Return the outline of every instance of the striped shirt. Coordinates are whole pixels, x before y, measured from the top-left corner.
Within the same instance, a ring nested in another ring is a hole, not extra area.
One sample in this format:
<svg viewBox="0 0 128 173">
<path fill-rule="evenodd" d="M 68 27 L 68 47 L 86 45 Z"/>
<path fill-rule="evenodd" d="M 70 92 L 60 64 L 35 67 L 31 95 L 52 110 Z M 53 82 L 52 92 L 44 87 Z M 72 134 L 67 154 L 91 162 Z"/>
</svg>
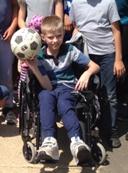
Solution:
<svg viewBox="0 0 128 173">
<path fill-rule="evenodd" d="M 46 49 L 46 47 L 43 47 L 38 56 L 39 63 L 39 67 L 43 75 L 45 70 L 54 86 L 54 84 L 69 83 L 75 83 L 76 81 L 76 79 L 72 65 L 73 61 L 74 62 L 80 65 L 85 66 L 90 62 L 90 59 L 87 57 L 82 53 L 75 47 L 70 44 L 63 44 L 60 49 L 60 51 L 57 58 L 56 57 L 56 62 L 55 59 L 53 56 L 47 54 Z"/>
</svg>

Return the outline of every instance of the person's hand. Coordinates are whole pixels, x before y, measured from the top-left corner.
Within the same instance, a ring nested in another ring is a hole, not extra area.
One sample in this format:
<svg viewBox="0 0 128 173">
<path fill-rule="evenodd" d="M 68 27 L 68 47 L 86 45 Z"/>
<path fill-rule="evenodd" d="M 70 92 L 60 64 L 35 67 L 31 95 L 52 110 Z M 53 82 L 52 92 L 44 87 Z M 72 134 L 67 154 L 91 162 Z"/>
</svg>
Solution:
<svg viewBox="0 0 128 173">
<path fill-rule="evenodd" d="M 83 73 L 80 77 L 77 83 L 76 82 L 75 90 L 81 91 L 85 89 L 87 89 L 89 81 L 90 75 L 87 71 Z"/>
<path fill-rule="evenodd" d="M 37 67 L 37 62 L 36 58 L 32 58 L 34 59 L 26 60 L 24 61 L 32 71 L 36 69 Z"/>
<path fill-rule="evenodd" d="M 118 79 L 124 74 L 126 70 L 125 71 L 125 67 L 122 60 L 117 60 L 119 61 L 115 61 L 114 66 L 114 76 L 115 74 Z"/>
<path fill-rule="evenodd" d="M 10 40 L 12 36 L 15 31 L 12 27 L 8 27 L 10 28 L 7 28 L 3 35 L 3 39 L 6 40 Z"/>
<path fill-rule="evenodd" d="M 28 60 L 25 60 L 25 63 L 31 68 L 33 68 L 36 64 L 36 60 L 34 59 L 30 60 L 26 59 Z"/>
</svg>

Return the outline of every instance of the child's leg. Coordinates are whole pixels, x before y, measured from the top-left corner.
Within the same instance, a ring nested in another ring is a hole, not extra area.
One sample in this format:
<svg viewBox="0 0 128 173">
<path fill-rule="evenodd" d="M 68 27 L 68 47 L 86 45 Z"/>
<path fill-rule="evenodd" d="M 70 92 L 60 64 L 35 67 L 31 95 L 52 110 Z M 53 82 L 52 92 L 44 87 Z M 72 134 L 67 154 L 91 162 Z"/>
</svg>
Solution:
<svg viewBox="0 0 128 173">
<path fill-rule="evenodd" d="M 101 78 L 101 86 L 105 87 L 106 92 L 108 101 L 109 104 L 107 106 L 109 107 L 106 107 L 108 111 L 110 111 L 110 120 L 106 119 L 106 121 L 104 121 L 106 127 L 107 122 L 108 120 L 108 129 L 105 130 L 110 131 L 111 135 L 112 147 L 116 148 L 119 147 L 120 147 L 121 143 L 119 139 L 118 131 L 117 118 L 117 103 L 118 105 L 117 96 L 117 91 L 116 78 L 114 74 L 113 73 L 113 69 L 115 57 L 115 55 L 113 52 L 112 54 L 108 54 L 103 56 L 102 58 L 101 65 L 101 72 L 100 70 Z M 107 119 L 109 114 L 108 113 L 106 117 Z"/>
<path fill-rule="evenodd" d="M 3 99 L 9 97 L 9 91 L 7 87 L 3 85 L 0 85 L 0 99 Z"/>
<path fill-rule="evenodd" d="M 69 138 L 76 136 L 80 136 L 80 126 L 78 118 L 75 112 L 75 108 L 76 100 L 73 95 L 74 94 L 71 94 L 72 89 L 68 88 L 64 86 L 64 87 L 61 88 L 61 89 L 63 93 L 59 95 L 58 100 L 58 104 L 57 102 L 58 107 L 58 111 L 61 117 L 65 127 L 68 133 Z"/>
<path fill-rule="evenodd" d="M 56 98 L 54 94 L 54 91 L 52 91 L 44 90 L 40 92 L 39 97 L 40 114 L 41 127 L 42 137 L 43 138 L 51 136 L 53 136 L 54 138 L 55 134 L 55 130 L 56 114 Z"/>
<path fill-rule="evenodd" d="M 4 85 L 8 87 L 10 93 L 10 97 L 8 101 L 8 105 L 11 106 L 13 106 L 13 89 L 12 74 L 12 69 L 13 65 L 14 57 L 11 51 L 10 44 L 9 42 L 2 40 L 0 40 L 0 84 Z"/>
<path fill-rule="evenodd" d="M 74 159 L 75 159 L 77 165 L 78 164 L 85 163 L 90 161 L 91 157 L 90 152 L 90 147 L 86 144 L 80 139 L 80 128 L 79 121 L 75 112 L 75 99 L 73 95 L 71 93 L 71 89 L 67 88 L 64 86 L 63 88 L 62 86 L 58 99 L 58 110 L 60 114 L 65 127 L 67 129 L 68 133 L 68 135 L 71 141 L 70 148 L 72 154 Z"/>
<path fill-rule="evenodd" d="M 6 117 L 5 123 L 6 122 L 8 124 L 16 124 L 17 120 L 16 121 L 16 117 L 13 111 L 14 107 L 13 100 L 13 87 L 12 74 L 13 70 L 12 72 L 14 58 L 14 54 L 13 56 L 10 46 L 10 42 L 8 41 L 0 40 L 0 84 L 7 86 L 7 87 L 9 91 L 9 97 L 7 101 L 4 110 L 3 108 L 3 113 Z"/>
<path fill-rule="evenodd" d="M 56 114 L 56 99 L 54 91 L 43 90 L 39 95 L 40 114 L 41 130 L 41 134 L 43 141 L 41 147 L 39 149 L 38 154 L 38 158 L 39 160 L 43 160 L 47 161 L 47 160 L 51 161 L 52 160 L 56 161 L 59 160 L 59 150 L 58 146 L 57 141 L 55 138 L 55 132 Z"/>
<path fill-rule="evenodd" d="M 0 107 L 4 107 L 6 104 L 7 100 L 9 96 L 9 92 L 7 88 L 8 87 L 6 87 L 2 85 L 0 85 Z"/>
</svg>

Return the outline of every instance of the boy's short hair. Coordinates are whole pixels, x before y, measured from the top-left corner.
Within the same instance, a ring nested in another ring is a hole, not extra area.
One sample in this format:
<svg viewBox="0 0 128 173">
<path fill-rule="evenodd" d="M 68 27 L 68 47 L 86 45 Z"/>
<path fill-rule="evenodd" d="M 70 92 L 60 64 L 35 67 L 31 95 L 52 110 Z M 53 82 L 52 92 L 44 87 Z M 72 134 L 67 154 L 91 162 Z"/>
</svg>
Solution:
<svg viewBox="0 0 128 173">
<path fill-rule="evenodd" d="M 60 30 L 64 30 L 64 27 L 62 19 L 59 17 L 54 15 L 52 16 L 48 16 L 44 18 L 41 24 L 41 33 L 45 35 L 47 32 L 54 32 Z"/>
</svg>

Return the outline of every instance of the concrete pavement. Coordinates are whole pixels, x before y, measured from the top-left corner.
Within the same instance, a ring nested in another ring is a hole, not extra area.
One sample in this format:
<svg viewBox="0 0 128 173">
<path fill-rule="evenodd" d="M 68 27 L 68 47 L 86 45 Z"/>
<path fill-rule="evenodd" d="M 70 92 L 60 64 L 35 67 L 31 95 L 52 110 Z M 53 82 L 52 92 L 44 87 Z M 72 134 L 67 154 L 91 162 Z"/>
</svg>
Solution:
<svg viewBox="0 0 128 173">
<path fill-rule="evenodd" d="M 93 168 L 83 167 L 85 168 L 80 167 L 76 167 L 71 155 L 69 151 L 69 142 L 65 132 L 61 133 L 62 128 L 61 130 L 60 128 L 59 143 L 61 155 L 60 161 L 56 164 L 31 164 L 27 163 L 23 156 L 22 151 L 22 144 L 23 144 L 20 136 L 18 132 L 18 127 L 14 126 L 8 126 L 1 123 L 0 126 L 0 173 L 128 173 L 128 143 L 124 138 L 124 131 L 122 131 L 121 136 L 122 146 L 119 148 L 112 151 L 107 151 L 108 157 L 107 156 L 108 164 L 104 166 L 100 166 L 97 168 Z"/>
</svg>

